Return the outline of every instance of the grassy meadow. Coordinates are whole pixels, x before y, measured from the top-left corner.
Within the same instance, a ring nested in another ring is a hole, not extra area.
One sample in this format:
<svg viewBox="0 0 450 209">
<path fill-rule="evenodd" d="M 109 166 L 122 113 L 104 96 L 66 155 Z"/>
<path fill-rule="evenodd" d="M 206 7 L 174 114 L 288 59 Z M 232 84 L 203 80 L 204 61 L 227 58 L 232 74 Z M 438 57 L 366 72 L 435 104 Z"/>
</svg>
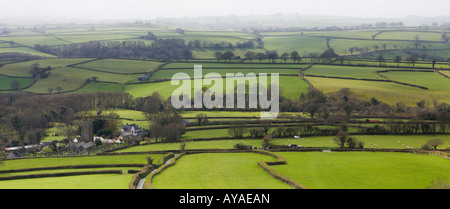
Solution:
<svg viewBox="0 0 450 209">
<path fill-rule="evenodd" d="M 450 104 L 450 80 L 432 69 L 432 58 L 440 58 L 434 68 L 444 68 L 441 73 L 450 76 L 448 57 L 450 57 L 450 45 L 442 41 L 442 30 L 419 31 L 411 28 L 324 31 L 260 32 L 259 36 L 250 32 L 189 29 L 183 34 L 173 32 L 178 26 L 151 24 L 147 25 L 68 25 L 63 27 L 49 26 L 44 33 L 27 28 L 0 36 L 0 52 L 20 52 L 43 56 L 44 59 L 20 61 L 0 60 L 0 92 L 12 92 L 48 94 L 65 94 L 99 92 L 126 92 L 135 98 L 150 96 L 157 91 L 166 101 L 181 84 L 190 83 L 192 96 L 195 80 L 185 80 L 174 86 L 170 81 L 175 73 L 184 73 L 194 78 L 194 65 L 202 65 L 202 77 L 209 73 L 217 73 L 220 78 L 205 78 L 201 86 L 208 88 L 222 81 L 224 93 L 226 89 L 226 73 L 256 73 L 279 73 L 280 96 L 282 100 L 298 98 L 312 86 L 326 93 L 332 93 L 347 87 L 362 99 L 369 100 L 373 97 L 389 106 L 401 102 L 414 108 L 420 100 L 426 100 L 427 106 L 431 107 L 435 101 Z M 288 164 L 273 166 L 278 172 L 312 189 L 423 189 L 433 180 L 442 179 L 450 180 L 449 161 L 440 157 L 401 153 L 365 152 L 333 152 L 329 153 L 313 152 L 286 152 L 276 153 L 286 158 Z M 260 161 L 274 161 L 274 157 L 252 153 L 203 153 L 183 156 L 172 166 L 155 177 L 151 183 L 157 189 L 290 189 L 291 187 L 273 178 L 256 164 Z M 168 143 L 153 143 L 155 139 L 140 141 L 141 145 L 115 151 L 125 155 L 19 159 L 2 161 L 0 171 L 5 170 L 69 165 L 137 163 L 147 163 L 146 157 L 150 156 L 157 161 L 164 154 L 130 154 L 130 152 L 178 151 L 183 141 L 187 150 L 232 149 L 238 143 L 259 147 L 263 144 L 263 139 L 234 139 L 195 141 L 204 138 L 230 137 L 226 125 L 190 126 L 178 142 Z M 40 51 L 37 46 L 61 47 L 92 41 L 138 41 L 151 45 L 155 41 L 142 38 L 151 30 L 159 39 L 180 38 L 187 42 L 198 40 L 203 44 L 224 42 L 236 44 L 261 38 L 262 47 L 242 48 L 235 47 L 213 48 L 202 47 L 192 48 L 192 56 L 189 60 L 163 59 L 73 58 L 63 58 Z M 132 174 L 105 174 L 4 181 L 0 181 L 0 189 L 128 189 Z M 450 148 L 450 135 L 446 134 L 430 135 L 351 135 L 365 143 L 366 148 L 412 149 L 421 147 L 428 139 L 439 138 L 445 143 L 437 148 L 442 149 Z M 194 121 L 197 114 L 206 113 L 210 121 L 258 120 L 261 112 L 221 111 L 181 111 L 182 118 Z M 286 145 L 295 144 L 307 147 L 337 147 L 332 136 L 303 136 L 299 139 L 289 138 L 275 138 L 270 141 L 270 145 Z M 102 110 L 102 116 L 113 112 L 119 115 L 119 126 L 134 123 L 147 130 L 152 123 L 141 111 L 122 109 Z M 274 64 L 270 59 L 244 59 L 246 51 L 263 52 L 275 51 L 280 55 L 286 52 L 298 51 L 302 59 L 298 64 L 291 60 L 276 59 Z M 65 137 L 60 124 L 50 124 L 42 141 L 61 140 Z M 339 60 L 324 64 L 312 52 L 318 56 L 330 47 L 339 55 L 345 57 L 341 65 Z M 96 170 L 100 169 L 59 169 L 55 170 L 6 173 L 1 176 Z M 42 68 L 51 67 L 48 78 L 33 78 L 30 69 L 36 62 Z M 235 57 L 230 60 L 216 59 L 213 54 L 217 52 L 233 51 Z M 406 58 L 414 54 L 422 55 L 413 66 Z M 368 49 L 367 53 L 348 51 L 352 47 Z M 350 124 L 349 133 L 358 132 L 357 124 Z M 12 81 L 18 81 L 19 90 L 11 91 Z M 428 90 L 388 81 L 393 81 L 426 87 Z M 224 127 L 219 129 L 194 130 L 199 127 Z M 139 81 L 139 76 L 152 75 L 148 81 Z M 286 114 L 301 115 L 303 119 L 310 119 L 300 111 Z M 400 64 L 393 61 L 394 56 L 402 56 Z M 113 170 L 141 169 L 137 168 L 106 168 Z M 320 125 L 319 128 L 335 128 L 335 125 Z M 419 47 L 414 45 L 416 35 L 420 42 Z M 381 63 L 375 59 L 381 55 L 385 60 Z M 272 84 L 271 78 L 267 78 L 267 84 Z M 299 75 L 304 68 L 304 78 Z M 314 76 L 327 76 L 339 78 L 327 78 Z M 55 87 L 61 87 L 62 91 L 58 92 Z M 251 135 L 247 131 L 243 137 Z M 362 124 L 369 127 L 375 124 Z M 381 80 L 370 81 L 361 79 Z"/>
<path fill-rule="evenodd" d="M 273 166 L 277 171 L 286 176 L 301 183 L 305 186 L 312 189 L 425 189 L 434 180 L 443 179 L 450 180 L 449 169 L 449 161 L 441 157 L 402 153 L 364 152 L 333 152 L 329 153 L 319 152 L 285 152 L 280 154 L 284 156 L 288 163 L 284 165 Z"/>
<path fill-rule="evenodd" d="M 151 182 L 154 188 L 159 189 L 290 189 L 291 187 L 273 178 L 267 173 L 258 167 L 257 161 L 274 161 L 273 157 L 258 154 L 248 153 L 237 153 L 217 154 L 207 153 L 205 154 L 197 154 L 187 155 L 178 159 L 175 165 L 165 170 L 160 174 L 155 176 Z"/>
</svg>

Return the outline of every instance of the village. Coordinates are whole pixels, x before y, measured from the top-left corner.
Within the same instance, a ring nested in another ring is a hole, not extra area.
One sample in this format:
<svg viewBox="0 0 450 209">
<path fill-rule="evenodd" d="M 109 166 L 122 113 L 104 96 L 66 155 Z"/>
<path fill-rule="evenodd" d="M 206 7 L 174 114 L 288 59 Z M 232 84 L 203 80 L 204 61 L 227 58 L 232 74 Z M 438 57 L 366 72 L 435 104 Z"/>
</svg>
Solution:
<svg viewBox="0 0 450 209">
<path fill-rule="evenodd" d="M 102 150 L 123 146 L 123 144 L 126 139 L 135 138 L 144 135 L 145 131 L 138 125 L 134 124 L 124 124 L 120 130 L 120 136 L 116 137 L 113 139 L 106 139 L 101 136 L 94 136 L 93 131 L 93 124 L 92 120 L 83 120 L 81 128 L 81 136 L 70 139 L 67 138 L 61 141 L 56 140 L 41 142 L 38 144 L 5 148 L 6 158 L 11 159 L 30 157 L 47 157 L 70 156 L 90 155 Z"/>
</svg>

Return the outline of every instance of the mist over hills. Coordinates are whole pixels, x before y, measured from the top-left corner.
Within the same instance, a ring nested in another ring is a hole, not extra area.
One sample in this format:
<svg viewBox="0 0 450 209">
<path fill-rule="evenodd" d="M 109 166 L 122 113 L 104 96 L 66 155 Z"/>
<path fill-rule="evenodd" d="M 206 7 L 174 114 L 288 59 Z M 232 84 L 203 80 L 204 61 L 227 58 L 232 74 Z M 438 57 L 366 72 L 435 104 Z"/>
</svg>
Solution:
<svg viewBox="0 0 450 209">
<path fill-rule="evenodd" d="M 162 17 L 138 19 L 123 19 L 91 18 L 87 17 L 81 18 L 57 18 L 49 16 L 26 16 L 19 18 L 0 18 L 0 25 L 44 25 L 67 24 L 128 24 L 132 23 L 147 24 L 156 24 L 175 25 L 188 28 L 222 30 L 240 30 L 244 28 L 272 29 L 277 28 L 310 28 L 321 29 L 334 26 L 343 28 L 359 26 L 363 24 L 375 24 L 378 22 L 402 22 L 404 26 L 420 26 L 436 24 L 441 25 L 450 25 L 450 16 L 446 16 L 424 17 L 419 15 L 415 15 L 398 18 L 369 18 L 346 16 L 322 15 L 313 15 L 287 14 L 278 13 L 269 15 L 255 15 L 241 16 L 237 15 L 217 16 L 184 17 L 174 18 Z"/>
</svg>

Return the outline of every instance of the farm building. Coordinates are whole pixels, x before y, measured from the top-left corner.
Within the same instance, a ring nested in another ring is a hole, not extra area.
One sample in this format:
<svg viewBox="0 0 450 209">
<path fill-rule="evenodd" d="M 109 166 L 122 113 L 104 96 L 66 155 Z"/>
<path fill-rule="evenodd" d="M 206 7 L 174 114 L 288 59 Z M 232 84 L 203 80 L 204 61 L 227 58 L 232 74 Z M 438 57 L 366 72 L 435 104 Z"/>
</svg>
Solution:
<svg viewBox="0 0 450 209">
<path fill-rule="evenodd" d="M 9 159 L 22 157 L 28 155 L 28 152 L 26 148 L 24 147 L 19 148 L 21 149 L 17 149 L 10 152 L 7 157 Z"/>
<path fill-rule="evenodd" d="M 130 136 L 137 136 L 143 134 L 144 131 L 141 128 L 141 127 L 135 124 L 128 125 L 128 124 L 124 126 L 123 126 L 121 130 L 120 129 L 121 135 L 121 136 L 125 137 Z"/>
<path fill-rule="evenodd" d="M 94 143 L 92 142 L 70 142 L 67 146 L 69 151 L 75 153 L 86 152 L 90 152 L 95 151 L 96 147 Z"/>
<path fill-rule="evenodd" d="M 147 76 L 141 76 L 137 79 L 140 81 L 146 81 L 150 78 Z"/>
</svg>

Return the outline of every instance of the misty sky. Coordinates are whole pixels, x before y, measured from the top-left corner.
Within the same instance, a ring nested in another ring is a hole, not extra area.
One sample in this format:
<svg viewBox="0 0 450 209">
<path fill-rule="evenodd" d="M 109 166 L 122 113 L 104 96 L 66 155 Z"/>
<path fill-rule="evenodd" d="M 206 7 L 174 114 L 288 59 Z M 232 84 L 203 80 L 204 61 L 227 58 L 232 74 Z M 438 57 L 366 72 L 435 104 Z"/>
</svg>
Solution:
<svg viewBox="0 0 450 209">
<path fill-rule="evenodd" d="M 269 0 L 224 0 L 220 1 L 214 0 L 1 0 L 1 8 L 0 18 L 12 18 L 36 16 L 50 18 L 72 18 L 95 19 L 140 19 L 160 17 L 208 16 L 237 15 L 250 15 L 273 14 L 277 13 L 290 14 L 297 13 L 301 15 L 328 15 L 358 17 L 381 18 L 402 17 L 412 15 L 419 15 L 424 17 L 449 15 L 450 0 L 374 0 L 370 1 L 356 0 Z"/>
</svg>

